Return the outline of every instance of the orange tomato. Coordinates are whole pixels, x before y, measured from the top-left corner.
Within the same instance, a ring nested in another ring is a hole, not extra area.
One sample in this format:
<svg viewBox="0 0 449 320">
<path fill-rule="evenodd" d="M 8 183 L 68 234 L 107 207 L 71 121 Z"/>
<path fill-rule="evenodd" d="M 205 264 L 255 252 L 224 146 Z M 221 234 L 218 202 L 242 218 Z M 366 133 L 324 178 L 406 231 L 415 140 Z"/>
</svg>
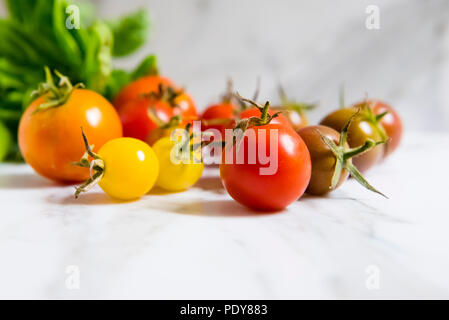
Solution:
<svg viewBox="0 0 449 320">
<path fill-rule="evenodd" d="M 184 122 L 185 123 L 198 119 L 198 113 L 194 102 L 192 97 L 187 93 L 184 92 L 175 98 L 174 102 L 177 107 L 175 107 L 173 111 L 175 116 L 176 115 L 181 115 Z"/>
<path fill-rule="evenodd" d="M 41 104 L 46 102 L 46 95 L 40 97 L 33 101 L 23 115 L 19 125 L 18 138 L 20 149 L 26 161 L 37 172 L 43 176 L 60 182 L 73 182 L 84 181 L 90 177 L 89 169 L 73 166 L 72 162 L 79 161 L 86 150 L 81 135 L 81 126 L 88 137 L 90 143 L 98 150 L 108 141 L 122 136 L 122 126 L 118 115 L 114 108 L 107 100 L 97 93 L 89 90 L 81 89 L 74 89 L 67 101 L 61 106 L 35 111 Z"/>
</svg>

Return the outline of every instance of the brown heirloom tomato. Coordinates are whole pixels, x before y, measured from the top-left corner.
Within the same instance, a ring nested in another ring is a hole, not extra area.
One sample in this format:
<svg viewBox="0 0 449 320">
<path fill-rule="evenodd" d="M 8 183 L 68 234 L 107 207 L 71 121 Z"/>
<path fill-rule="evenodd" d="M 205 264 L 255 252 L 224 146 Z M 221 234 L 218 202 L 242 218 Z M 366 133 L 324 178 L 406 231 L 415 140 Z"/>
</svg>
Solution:
<svg viewBox="0 0 449 320">
<path fill-rule="evenodd" d="M 334 190 L 340 186 L 347 178 L 349 174 L 364 187 L 383 196 L 385 196 L 369 184 L 353 164 L 351 158 L 364 153 L 376 147 L 376 143 L 369 139 L 362 145 L 355 148 L 349 148 L 347 141 L 348 128 L 354 117 L 353 115 L 344 127 L 341 133 L 339 133 L 333 129 L 322 125 L 311 126 L 300 129 L 298 133 L 306 144 L 310 154 L 312 166 L 312 172 L 310 182 L 306 192 L 313 195 L 322 195 Z"/>
<path fill-rule="evenodd" d="M 348 129 L 348 143 L 351 148 L 359 147 L 364 144 L 369 139 L 370 139 L 376 142 L 387 140 L 382 128 L 367 117 L 365 115 L 363 110 L 353 118 Z M 341 132 L 345 125 L 358 110 L 354 108 L 343 108 L 335 111 L 326 116 L 319 124 L 330 127 L 339 132 Z M 353 163 L 361 172 L 365 172 L 372 167 L 382 159 L 384 151 L 384 145 L 379 145 L 369 151 L 359 155 L 353 158 Z"/>
<path fill-rule="evenodd" d="M 314 195 L 322 195 L 331 191 L 332 178 L 334 174 L 337 160 L 336 157 L 332 151 L 323 141 L 320 133 L 336 143 L 338 146 L 340 138 L 340 133 L 333 129 L 322 125 L 303 127 L 297 131 L 298 133 L 306 144 L 310 153 L 312 165 L 312 172 L 310 182 L 307 188 L 306 193 Z M 343 168 L 337 184 L 334 188 L 338 188 L 348 177 L 349 173 L 346 168 Z"/>
<path fill-rule="evenodd" d="M 371 99 L 354 105 L 355 108 L 359 108 L 365 105 L 369 106 L 373 112 L 375 116 L 378 116 L 384 114 L 379 121 L 380 124 L 384 129 L 389 139 L 385 146 L 384 158 L 388 156 L 396 150 L 400 143 L 402 137 L 403 129 L 402 123 L 401 119 L 396 111 L 389 105 L 379 100 Z"/>
</svg>

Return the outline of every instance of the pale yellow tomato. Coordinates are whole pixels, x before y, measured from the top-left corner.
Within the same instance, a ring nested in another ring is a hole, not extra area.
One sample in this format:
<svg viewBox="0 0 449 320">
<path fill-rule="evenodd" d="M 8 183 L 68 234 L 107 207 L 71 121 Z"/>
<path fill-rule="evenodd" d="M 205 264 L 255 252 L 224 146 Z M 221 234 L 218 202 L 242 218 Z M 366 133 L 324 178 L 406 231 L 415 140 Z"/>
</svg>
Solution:
<svg viewBox="0 0 449 320">
<path fill-rule="evenodd" d="M 133 138 L 120 138 L 109 141 L 99 150 L 98 155 L 104 163 L 104 173 L 98 185 L 111 197 L 123 200 L 130 200 L 139 198 L 148 192 L 155 184 L 159 171 L 159 163 L 155 153 L 149 145 L 141 141 Z"/>
<path fill-rule="evenodd" d="M 159 161 L 160 170 L 156 183 L 157 186 L 169 191 L 179 191 L 186 190 L 197 182 L 200 178 L 203 172 L 204 166 L 201 160 L 201 152 L 198 150 L 188 154 L 188 157 L 184 157 L 180 154 L 178 154 L 179 146 L 173 141 L 168 136 L 159 140 L 153 145 L 153 149 Z"/>
</svg>

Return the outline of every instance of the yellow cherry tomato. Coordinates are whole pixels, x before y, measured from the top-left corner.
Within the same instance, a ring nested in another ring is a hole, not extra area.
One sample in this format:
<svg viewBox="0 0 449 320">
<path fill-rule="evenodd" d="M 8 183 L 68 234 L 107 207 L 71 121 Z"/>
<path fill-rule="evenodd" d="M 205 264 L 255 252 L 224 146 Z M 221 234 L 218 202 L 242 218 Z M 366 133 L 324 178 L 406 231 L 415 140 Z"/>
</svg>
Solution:
<svg viewBox="0 0 449 320">
<path fill-rule="evenodd" d="M 159 161 L 160 170 L 156 183 L 157 186 L 169 191 L 182 191 L 187 189 L 196 183 L 200 178 L 204 169 L 204 165 L 201 160 L 201 151 L 197 150 L 189 154 L 188 158 L 184 157 L 178 157 L 178 150 L 179 146 L 176 142 L 172 141 L 170 137 L 164 137 L 156 142 L 153 146 L 153 149 Z M 193 160 L 197 158 L 197 162 Z"/>
<path fill-rule="evenodd" d="M 139 198 L 151 190 L 155 183 L 159 172 L 159 164 L 155 153 L 150 146 L 139 140 L 132 138 L 118 138 L 108 142 L 98 151 L 98 156 L 104 163 L 104 173 L 98 185 L 111 197 L 123 200 L 130 200 Z"/>
</svg>

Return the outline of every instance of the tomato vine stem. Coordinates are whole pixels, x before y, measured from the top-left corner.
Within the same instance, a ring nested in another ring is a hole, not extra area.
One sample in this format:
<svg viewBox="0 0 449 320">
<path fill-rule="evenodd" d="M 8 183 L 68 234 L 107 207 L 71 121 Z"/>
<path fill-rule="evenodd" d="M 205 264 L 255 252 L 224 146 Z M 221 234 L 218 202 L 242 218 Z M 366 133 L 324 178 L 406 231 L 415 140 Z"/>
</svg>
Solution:
<svg viewBox="0 0 449 320">
<path fill-rule="evenodd" d="M 93 146 L 89 146 L 88 140 L 82 128 L 81 129 L 82 135 L 86 150 L 85 154 L 83 156 L 79 162 L 77 162 L 71 164 L 80 167 L 89 168 L 91 173 L 91 177 L 85 182 L 80 186 L 76 188 L 75 198 L 78 198 L 81 193 L 88 191 L 101 180 L 104 174 L 105 168 L 105 163 L 97 154 L 92 151 Z M 89 162 L 89 157 L 93 158 L 93 160 Z"/>
<path fill-rule="evenodd" d="M 306 111 L 314 109 L 316 106 L 315 104 L 303 103 L 294 101 L 288 98 L 288 97 L 285 91 L 281 85 L 279 85 L 278 89 L 281 100 L 281 106 L 271 108 L 272 110 L 276 110 L 283 111 L 289 114 L 293 112 L 298 114 L 301 118 L 305 118 Z"/>
<path fill-rule="evenodd" d="M 84 84 L 80 83 L 73 86 L 69 78 L 63 75 L 55 69 L 54 73 L 60 78 L 58 85 L 55 84 L 53 77 L 49 68 L 46 65 L 44 68 L 45 71 L 46 81 L 39 84 L 37 89 L 32 92 L 31 95 L 34 98 L 45 96 L 45 102 L 41 104 L 34 110 L 33 115 L 41 111 L 52 108 L 59 107 L 65 104 L 69 99 L 73 91 L 78 88 L 84 88 Z"/>
<path fill-rule="evenodd" d="M 370 139 L 366 141 L 363 145 L 353 148 L 347 148 L 347 132 L 351 122 L 355 117 L 359 115 L 360 109 L 355 113 L 354 113 L 345 125 L 340 134 L 340 137 L 338 145 L 332 140 L 327 137 L 317 130 L 323 142 L 327 145 L 334 155 L 336 159 L 334 173 L 331 182 L 331 189 L 335 189 L 337 186 L 341 176 L 343 169 L 347 169 L 349 173 L 356 181 L 367 189 L 380 195 L 386 198 L 389 198 L 387 196 L 375 188 L 367 181 L 356 167 L 352 163 L 351 158 L 368 151 L 380 144 L 384 144 L 386 141 L 382 141 L 376 142 Z"/>
</svg>

